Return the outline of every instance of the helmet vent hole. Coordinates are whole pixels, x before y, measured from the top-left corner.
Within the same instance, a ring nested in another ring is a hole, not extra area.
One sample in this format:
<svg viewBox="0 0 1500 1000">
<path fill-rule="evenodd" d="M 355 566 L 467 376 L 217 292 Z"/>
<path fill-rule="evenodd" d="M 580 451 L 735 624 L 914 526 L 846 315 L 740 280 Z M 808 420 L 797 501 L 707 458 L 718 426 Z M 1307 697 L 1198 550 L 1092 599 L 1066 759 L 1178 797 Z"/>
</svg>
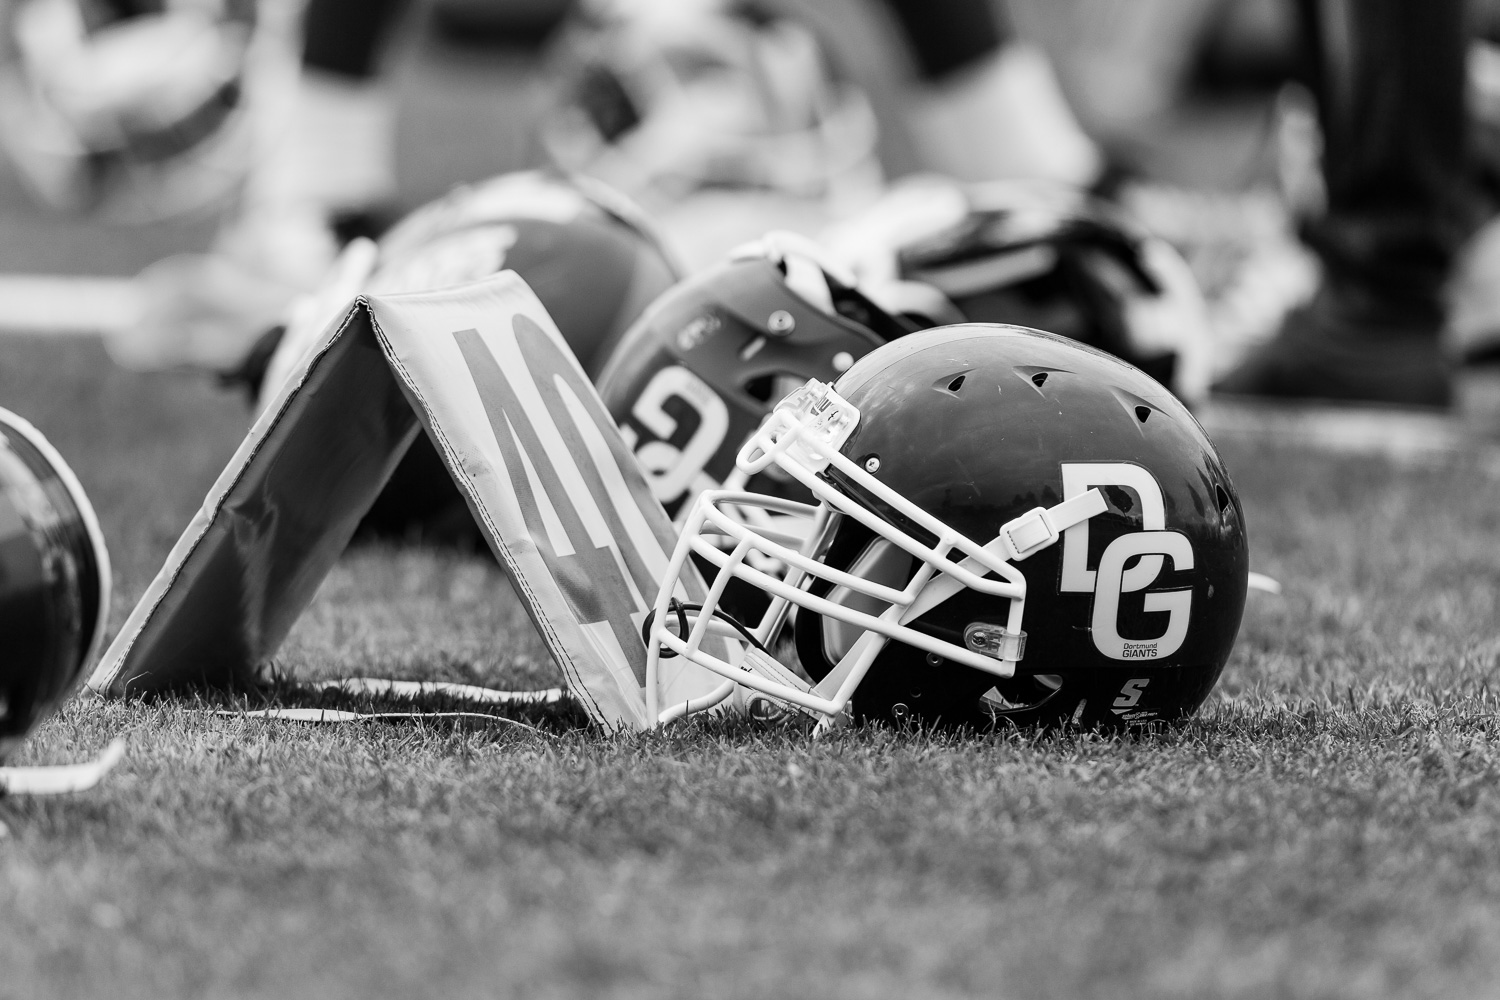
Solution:
<svg viewBox="0 0 1500 1000">
<path fill-rule="evenodd" d="M 955 395 L 959 394 L 966 384 L 970 370 L 955 372 L 951 371 L 942 374 L 931 382 L 932 388 L 936 391 Z"/>
<path fill-rule="evenodd" d="M 1066 369 L 1024 365 L 1018 365 L 1013 370 L 1017 376 L 1025 381 L 1040 395 L 1045 396 L 1044 388 L 1048 383 L 1050 376 L 1054 374 L 1070 374 Z"/>
<path fill-rule="evenodd" d="M 1219 511 L 1221 515 L 1227 515 L 1231 505 L 1231 501 L 1229 495 L 1222 485 L 1215 485 L 1215 493 Z"/>
<path fill-rule="evenodd" d="M 1134 408 L 1135 415 L 1140 423 L 1145 423 L 1152 412 L 1150 408 L 1143 405 L 1139 405 Z"/>
</svg>

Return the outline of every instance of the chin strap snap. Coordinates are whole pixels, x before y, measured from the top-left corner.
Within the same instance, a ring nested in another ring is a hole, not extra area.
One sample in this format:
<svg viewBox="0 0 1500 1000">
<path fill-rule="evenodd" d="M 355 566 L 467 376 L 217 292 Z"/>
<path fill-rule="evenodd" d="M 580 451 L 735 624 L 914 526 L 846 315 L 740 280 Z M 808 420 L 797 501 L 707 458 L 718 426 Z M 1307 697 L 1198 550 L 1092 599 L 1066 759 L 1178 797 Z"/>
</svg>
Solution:
<svg viewBox="0 0 1500 1000">
<path fill-rule="evenodd" d="M 1086 492 L 1050 508 L 1036 508 L 1003 525 L 997 537 L 984 547 L 1010 560 L 1021 560 L 1056 542 L 1067 529 L 1105 511 L 1108 507 L 1101 492 L 1095 487 Z M 965 586 L 956 578 L 947 574 L 940 574 L 932 579 L 903 615 L 903 621 L 912 620 L 958 593 Z M 982 575 L 986 571 L 978 559 L 968 558 L 959 565 Z M 1018 547 L 1012 536 L 1020 539 L 1023 544 Z M 1013 525 L 1017 530 L 1008 534 Z"/>
<path fill-rule="evenodd" d="M 1096 487 L 1050 508 L 1037 507 L 1002 525 L 998 533 L 998 538 L 1009 561 L 1020 561 L 1054 544 L 1067 529 L 1108 509 L 1102 494 Z"/>
</svg>

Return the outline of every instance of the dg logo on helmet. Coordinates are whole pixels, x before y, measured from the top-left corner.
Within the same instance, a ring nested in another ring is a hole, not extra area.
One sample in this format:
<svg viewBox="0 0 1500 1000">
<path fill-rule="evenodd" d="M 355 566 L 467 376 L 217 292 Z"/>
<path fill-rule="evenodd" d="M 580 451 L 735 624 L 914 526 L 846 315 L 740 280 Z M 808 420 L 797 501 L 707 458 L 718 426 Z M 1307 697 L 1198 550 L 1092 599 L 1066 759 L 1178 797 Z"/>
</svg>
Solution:
<svg viewBox="0 0 1500 1000">
<path fill-rule="evenodd" d="M 1145 590 L 1159 579 L 1166 558 L 1171 560 L 1174 571 L 1194 569 L 1193 547 L 1184 533 L 1165 530 L 1165 503 L 1160 485 L 1148 470 L 1134 463 L 1062 463 L 1064 499 L 1080 496 L 1093 487 L 1121 487 L 1134 493 L 1139 503 L 1143 530 L 1118 536 L 1102 550 L 1095 569 L 1088 569 L 1089 524 L 1086 520 L 1064 531 L 1060 593 L 1091 593 L 1095 596 L 1090 626 L 1095 649 L 1108 658 L 1122 660 L 1153 660 L 1175 654 L 1187 637 L 1192 605 L 1192 587 L 1146 592 L 1143 611 L 1168 613 L 1166 629 L 1154 639 L 1124 638 L 1118 633 L 1121 596 Z"/>
</svg>

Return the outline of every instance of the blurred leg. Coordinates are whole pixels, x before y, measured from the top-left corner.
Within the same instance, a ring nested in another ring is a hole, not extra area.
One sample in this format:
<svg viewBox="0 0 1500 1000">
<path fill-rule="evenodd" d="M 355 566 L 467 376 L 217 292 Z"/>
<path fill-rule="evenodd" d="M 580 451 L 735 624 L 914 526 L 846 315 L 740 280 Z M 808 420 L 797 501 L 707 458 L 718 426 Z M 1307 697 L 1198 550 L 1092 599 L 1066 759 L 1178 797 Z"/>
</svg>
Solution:
<svg viewBox="0 0 1500 1000">
<path fill-rule="evenodd" d="M 1468 227 L 1470 209 L 1466 135 L 1464 6 L 1462 0 L 1318 0 L 1303 0 L 1304 21 L 1320 55 L 1313 80 L 1325 141 L 1323 169 L 1328 195 L 1328 215 L 1308 228 L 1307 237 L 1329 268 L 1329 284 L 1355 297 L 1373 296 L 1371 306 L 1434 329 L 1441 323 L 1440 291 Z"/>
<path fill-rule="evenodd" d="M 1074 118 L 1045 54 L 1037 47 L 1014 41 L 989 0 L 886 0 L 904 34 L 918 70 L 919 84 L 908 121 L 926 166 L 968 182 L 1008 177 L 1039 178 L 1086 186 L 1096 180 L 1102 168 L 1101 155 Z"/>
<path fill-rule="evenodd" d="M 374 76 L 382 46 L 393 24 L 405 9 L 407 0 L 309 0 L 304 17 L 303 63 L 305 67 L 355 80 L 367 80 Z"/>
<path fill-rule="evenodd" d="M 394 196 L 394 108 L 378 77 L 379 61 L 391 29 L 405 10 L 407 0 L 309 0 L 303 19 L 302 69 L 294 103 L 279 144 L 273 149 L 262 175 L 256 201 L 279 206 L 304 205 L 324 214 L 362 210 Z"/>
<path fill-rule="evenodd" d="M 1313 304 L 1291 316 L 1280 335 L 1219 384 L 1222 391 L 1270 396 L 1331 398 L 1423 405 L 1447 405 L 1451 393 L 1439 341 L 1445 318 L 1443 292 L 1455 255 L 1469 229 L 1471 209 L 1465 97 L 1465 25 L 1463 0 L 1300 0 L 1303 27 L 1313 55 L 1311 78 L 1325 138 L 1323 172 L 1329 200 L 1326 215 L 1307 226 L 1304 236 L 1325 265 L 1324 284 Z"/>
</svg>

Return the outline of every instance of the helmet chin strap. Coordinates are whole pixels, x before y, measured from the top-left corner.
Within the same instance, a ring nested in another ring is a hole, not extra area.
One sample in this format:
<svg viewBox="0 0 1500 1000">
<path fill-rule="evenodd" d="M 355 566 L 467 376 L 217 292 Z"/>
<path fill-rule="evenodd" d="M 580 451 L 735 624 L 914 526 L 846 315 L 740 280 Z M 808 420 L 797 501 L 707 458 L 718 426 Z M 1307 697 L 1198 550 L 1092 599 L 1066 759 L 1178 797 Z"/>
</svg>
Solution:
<svg viewBox="0 0 1500 1000">
<path fill-rule="evenodd" d="M 1107 504 L 1099 488 L 1092 488 L 1082 494 L 1049 508 L 1036 508 L 1002 525 L 996 537 L 984 546 L 985 550 L 1012 561 L 1020 561 L 1055 543 L 1067 529 L 1105 511 Z M 863 672 L 888 641 L 885 636 L 867 631 L 859 638 L 838 663 L 813 689 L 814 695 L 831 699 L 857 669 Z M 944 573 L 935 575 L 898 619 L 903 625 L 923 615 L 963 590 L 965 585 L 955 577 Z M 976 558 L 969 557 L 958 565 L 974 573 L 983 574 L 987 570 Z"/>
</svg>

